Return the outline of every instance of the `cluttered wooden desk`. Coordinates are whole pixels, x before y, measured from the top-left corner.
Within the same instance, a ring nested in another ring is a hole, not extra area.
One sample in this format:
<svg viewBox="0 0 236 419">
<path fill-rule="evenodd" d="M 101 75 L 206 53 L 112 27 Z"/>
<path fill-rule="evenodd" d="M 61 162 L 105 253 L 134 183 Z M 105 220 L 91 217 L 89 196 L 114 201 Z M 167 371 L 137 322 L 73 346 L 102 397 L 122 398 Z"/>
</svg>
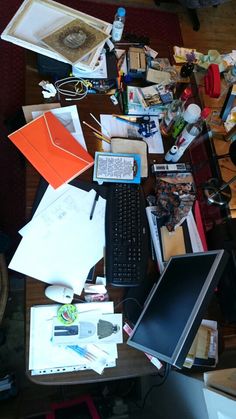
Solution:
<svg viewBox="0 0 236 419">
<path fill-rule="evenodd" d="M 32 375 L 32 371 L 27 367 L 27 374 L 30 379 L 39 384 L 61 384 L 84 383 L 102 380 L 108 380 L 129 377 L 153 374 L 157 373 L 157 369 L 151 363 L 143 353 L 132 348 L 125 343 L 118 345 L 118 358 L 116 361 L 116 367 L 105 369 L 103 374 L 99 375 L 95 372 L 91 370 L 74 372 L 72 367 L 72 371 L 62 372 L 56 374 L 54 368 L 50 374 L 41 373 L 37 375 Z M 116 115 L 122 111 L 117 109 L 119 105 L 114 105 L 108 95 L 100 94 L 92 94 L 87 96 L 79 102 L 78 107 L 80 121 L 88 121 L 88 117 L 91 113 L 99 120 L 100 114 L 110 114 L 114 113 L 114 106 Z M 29 356 L 30 314 L 31 307 L 40 304 L 50 304 L 50 300 L 45 297 L 45 284 L 40 281 L 36 281 L 32 278 L 27 278 L 26 285 L 26 365 L 29 366 Z M 37 188 L 37 182 L 40 179 L 38 174 L 29 164 L 27 168 L 28 172 L 27 180 L 28 182 L 28 210 L 32 210 L 32 198 L 35 198 L 35 192 Z M 94 156 L 95 151 L 101 150 L 101 142 L 94 134 L 88 126 L 83 125 L 83 129 L 86 140 L 87 149 L 90 154 Z M 117 312 L 122 312 L 122 304 L 120 304 L 124 298 L 124 289 L 108 286 L 108 291 L 109 299 L 114 302 L 114 306 L 117 307 Z M 153 187 L 153 175 L 150 176 L 142 182 L 147 196 Z M 151 154 L 149 157 L 149 165 L 152 161 L 163 163 L 163 154 Z M 81 179 L 92 181 L 92 169 L 90 169 L 80 176 Z M 159 49 L 161 50 L 163 56 L 169 55 L 170 49 L 162 45 Z M 97 274 L 103 275 L 103 265 L 99 263 Z M 166 152 L 169 147 L 169 141 L 167 138 L 164 148 Z M 154 265 L 154 271 L 158 277 L 158 269 Z M 126 341 L 127 337 L 124 333 L 124 340 Z M 63 99 L 63 106 L 67 105 Z M 89 122 L 94 125 L 90 117 Z M 38 74 L 36 78 L 41 78 Z"/>
<path fill-rule="evenodd" d="M 95 152 L 103 150 L 102 145 L 104 148 L 106 142 L 102 142 L 101 140 L 107 139 L 104 132 L 100 133 L 100 128 L 96 125 L 97 129 L 91 129 L 91 125 L 94 125 L 94 120 L 99 120 L 101 114 L 105 115 L 105 116 L 114 114 L 118 115 L 131 110 L 127 107 L 127 103 L 122 102 L 123 106 L 121 109 L 119 104 L 115 104 L 117 99 L 116 93 L 118 93 L 119 98 L 124 98 L 122 90 L 127 90 L 122 87 L 130 88 L 128 95 L 126 98 L 128 97 L 133 106 L 135 106 L 135 88 L 137 88 L 137 79 L 140 83 L 141 93 L 143 94 L 141 103 L 145 102 L 145 106 L 149 103 L 148 107 L 159 105 L 160 112 L 157 118 L 156 109 L 152 118 L 155 119 L 163 119 L 164 123 L 168 126 L 169 110 L 174 114 L 173 109 L 167 107 L 169 102 L 170 106 L 173 101 L 173 91 L 175 96 L 177 93 L 176 85 L 177 86 L 182 88 L 178 91 L 178 96 L 180 96 L 184 89 L 182 85 L 179 81 L 185 82 L 186 84 L 186 80 L 185 74 L 180 81 L 179 78 L 179 73 L 177 69 L 173 69 L 173 73 L 169 73 L 162 70 L 167 68 L 172 71 L 170 64 L 172 61 L 171 51 L 168 46 L 159 44 L 161 45 L 151 45 L 152 49 L 143 50 L 143 45 L 138 52 L 136 47 L 129 52 L 133 54 L 131 59 L 131 54 L 129 57 L 129 76 L 136 75 L 134 83 L 124 82 L 119 73 L 115 76 L 116 82 L 111 84 L 114 89 L 113 96 L 107 95 L 100 93 L 96 93 L 96 88 L 97 84 L 92 84 L 92 86 L 87 84 L 84 92 L 85 83 L 80 84 L 76 91 L 76 95 L 81 89 L 83 98 L 79 102 L 72 100 L 72 102 L 66 102 L 64 98 L 60 97 L 56 99 L 60 101 L 63 107 L 76 103 L 79 116 L 81 122 L 86 121 L 81 126 L 84 137 L 87 150 L 90 155 L 87 162 L 84 158 L 84 162 L 91 164 L 90 157 L 94 157 Z M 26 281 L 26 368 L 28 377 L 37 384 L 72 384 L 87 383 L 102 380 L 100 381 L 131 377 L 157 373 L 157 369 L 149 360 L 144 352 L 148 351 L 138 351 L 132 348 L 125 343 L 127 337 L 124 332 L 124 343 L 118 342 L 118 356 L 114 365 L 110 365 L 110 368 L 105 368 L 103 374 L 98 374 L 94 371 L 85 367 L 84 366 L 85 371 L 84 371 L 77 367 L 75 362 L 73 365 L 66 365 L 67 359 L 65 361 L 65 352 L 63 363 L 60 359 L 61 364 L 51 363 L 49 361 L 47 366 L 43 366 L 42 362 L 38 364 L 38 367 L 34 367 L 37 363 L 33 364 L 32 360 L 34 355 L 32 341 L 34 338 L 37 343 L 37 353 L 39 358 L 41 353 L 41 361 L 47 358 L 47 349 L 50 345 L 50 352 L 51 350 L 51 338 L 49 339 L 48 346 L 44 345 L 43 337 L 48 333 L 48 325 L 50 325 L 48 321 L 55 317 L 55 310 L 50 308 L 51 302 L 45 295 L 45 290 L 47 281 L 36 281 L 33 274 L 31 279 L 29 276 Z M 150 195 L 155 187 L 156 200 L 160 199 L 160 203 L 162 198 L 162 193 L 168 195 L 168 203 L 175 207 L 177 201 L 181 199 L 185 194 L 189 197 L 188 203 L 175 214 L 175 218 L 172 218 L 171 223 L 167 224 L 170 230 L 162 229 L 163 239 L 170 237 L 165 235 L 165 232 L 169 233 L 173 231 L 176 224 L 180 223 L 182 217 L 186 217 L 187 229 L 190 232 L 190 225 L 193 232 L 189 235 L 188 239 L 192 253 L 206 250 L 206 245 L 204 237 L 204 228 L 201 223 L 201 218 L 197 207 L 198 218 L 197 225 L 200 229 L 202 233 L 198 233 L 195 222 L 193 217 L 187 217 L 187 216 L 191 211 L 194 198 L 193 183 L 193 178 L 189 172 L 186 182 L 170 182 L 170 178 L 169 180 L 168 188 L 170 187 L 173 193 L 171 197 L 168 189 L 163 186 L 163 178 L 157 185 L 155 184 L 156 178 L 153 171 L 149 174 L 146 179 L 142 180 L 142 184 L 146 197 Z M 149 149 L 147 166 L 150 170 L 150 164 L 154 162 L 163 164 L 165 155 L 166 162 L 178 162 L 179 159 L 173 157 L 178 151 L 184 153 L 185 151 L 186 139 L 181 137 L 177 137 L 177 142 L 173 147 L 173 141 L 167 134 L 163 143 L 161 138 L 159 129 L 155 129 L 158 125 L 158 120 L 156 126 L 154 122 L 154 127 L 150 123 L 149 116 L 145 119 L 141 117 L 142 121 L 138 128 L 143 136 L 147 139 L 148 147 L 153 148 L 151 153 Z M 38 184 L 40 177 L 33 167 L 28 164 L 27 169 L 27 215 L 30 220 L 32 207 L 33 206 L 35 211 L 37 204 L 41 203 L 42 193 Z M 151 98 L 146 95 L 142 89 L 146 87 L 146 80 L 144 76 L 146 68 L 143 68 L 141 61 L 137 59 L 136 55 L 143 57 L 145 54 L 155 54 L 155 50 L 159 52 L 158 58 L 163 56 L 164 60 L 156 61 L 157 68 L 149 68 L 147 83 L 156 83 L 158 86 L 158 94 L 152 96 Z M 152 272 L 152 278 L 154 277 L 155 283 L 159 276 L 161 270 L 162 273 L 168 260 L 174 253 L 170 254 L 169 249 L 160 249 L 158 254 L 157 247 L 157 243 L 155 243 L 154 248 L 158 262 L 157 264 L 154 256 L 154 260 L 150 260 L 149 267 Z M 107 289 L 108 300 L 114 303 L 115 314 L 124 311 L 124 300 L 126 297 L 125 290 L 121 287 L 113 287 L 108 284 Z M 32 73 L 30 66 L 27 69 L 27 84 L 26 88 L 27 94 L 26 105 L 38 104 L 39 102 L 37 94 L 34 98 L 33 91 L 29 89 L 28 81 Z M 71 331 L 75 331 L 74 326 L 70 326 L 66 329 L 67 326 L 56 324 L 54 331 L 54 343 L 58 341 L 59 332 L 57 332 L 58 328 L 60 329 L 60 336 L 64 336 L 64 334 Z M 33 320 L 32 313 L 41 310 L 40 307 L 47 313 L 51 313 L 48 318 L 44 316 L 44 323 L 41 324 Z M 182 123 L 183 124 L 182 129 L 186 125 L 197 122 L 200 119 L 201 124 L 196 128 L 198 129 L 204 120 L 200 118 L 200 112 L 198 116 L 194 115 L 194 122 L 191 118 L 184 120 L 178 120 L 180 125 L 174 126 L 178 132 Z M 93 178 L 93 169 L 88 165 L 86 171 L 79 176 L 79 181 L 91 182 Z M 55 136 L 49 135 L 52 144 L 49 146 L 61 147 L 60 139 L 59 135 Z M 103 267 L 103 263 L 101 262 L 96 263 L 96 268 L 94 277 L 104 275 Z M 33 68 L 34 77 L 31 80 L 31 87 L 32 85 L 32 80 L 34 84 L 33 89 L 34 90 L 37 82 L 41 80 L 41 76 L 36 73 Z M 50 224 L 50 213 L 47 213 L 47 217 L 43 217 L 46 215 L 42 210 L 43 215 L 41 219 L 41 226 L 43 222 Z M 181 226 L 178 226 L 179 237 L 181 238 L 181 246 L 184 241 L 184 233 Z M 156 135 L 157 133 L 158 139 L 155 144 L 150 140 L 150 145 L 148 139 L 153 138 L 152 130 L 153 128 Z M 179 100 L 178 105 L 183 110 L 182 105 L 186 105 L 187 97 L 183 98 L 181 95 L 181 100 Z M 30 228 L 36 225 L 35 231 L 40 233 L 40 227 L 33 221 Z M 162 209 L 161 217 L 159 213 L 156 212 L 155 217 L 165 218 L 164 210 Z M 169 83 L 172 86 L 169 90 L 163 89 L 163 84 L 168 86 Z M 179 251 L 179 238 L 177 241 L 178 253 L 184 252 L 183 247 Z M 197 112 L 202 110 L 194 104 L 191 109 L 197 110 Z M 38 122 L 45 119 L 48 124 L 47 116 L 43 116 L 38 119 Z M 27 227 L 23 232 L 23 242 L 25 242 L 24 235 L 27 237 Z M 81 292 L 76 292 L 79 300 L 83 298 Z M 190 157 L 185 155 L 181 162 L 185 162 Z M 60 346 L 55 348 L 55 354 L 60 352 Z M 16 268 L 17 264 L 14 259 L 14 263 L 9 267 Z M 62 321 L 66 321 L 64 312 L 60 319 Z M 94 94 L 87 94 L 88 86 Z M 51 122 L 58 124 L 50 115 Z M 61 218 L 66 214 L 60 213 L 58 219 Z M 13 134 L 12 139 L 18 140 L 17 135 L 19 134 L 15 134 L 16 138 L 15 139 Z M 98 122 L 103 130 L 104 118 L 102 122 L 102 125 Z M 97 239 L 96 234 L 94 234 L 94 244 Z M 138 98 L 140 98 L 140 92 L 138 89 L 137 94 Z M 69 125 L 68 120 L 66 120 L 64 126 Z M 52 104 L 52 109 L 54 100 L 51 102 L 49 101 L 48 105 Z M 165 255 L 160 264 L 161 255 Z M 45 254 L 45 259 L 49 260 L 48 255 Z M 37 254 L 34 256 L 37 265 Z M 110 135 L 111 138 L 117 136 L 117 135 Z M 103 199 L 99 199 L 99 206 L 101 202 Z M 119 71 L 119 70 L 118 66 L 114 69 Z M 181 183 L 181 189 L 179 189 L 179 183 Z M 55 279 L 52 279 L 52 283 L 55 283 Z M 169 78 L 169 77 L 172 77 L 171 84 Z M 62 180 L 57 178 L 58 183 Z M 35 268 L 31 266 L 32 272 Z M 74 303 L 78 300 L 76 296 Z M 104 82 L 100 84 L 104 87 Z M 173 123 L 177 122 L 173 118 Z M 149 205 L 152 206 L 151 199 Z M 62 243 L 66 247 L 67 243 Z M 108 314 L 113 314 L 109 310 Z M 83 308 L 81 312 L 79 315 L 82 315 Z M 197 99 L 196 96 L 192 102 Z M 93 218 L 90 214 L 90 220 Z M 50 353 L 53 358 L 53 352 Z M 48 174 L 44 177 L 47 179 Z M 130 48 L 134 48 L 132 44 Z M 47 149 L 45 153 L 49 153 Z M 69 150 L 73 155 L 73 151 Z M 58 199 L 61 198 L 57 194 Z M 159 202 L 155 202 L 155 204 L 159 204 Z M 82 355 L 80 351 L 78 355 Z M 90 352 L 88 356 L 92 356 Z M 165 115 L 166 119 L 162 117 Z M 213 335 L 215 336 L 215 329 Z M 28 125 L 28 127 L 33 125 L 33 122 L 32 125 Z M 186 253 L 188 252 L 185 247 Z M 63 258 L 63 254 L 62 254 L 61 259 Z M 184 260 L 187 261 L 188 257 Z M 88 267 L 91 268 L 92 264 Z M 130 65 L 132 60 L 132 66 Z M 139 63 L 137 66 L 137 60 Z M 166 82 L 168 78 L 168 84 Z M 69 96 L 69 97 L 71 101 L 71 96 Z M 38 109 L 34 109 L 36 112 Z M 122 138 L 122 135 L 118 136 Z M 43 210 L 46 210 L 45 206 Z M 37 240 L 37 237 L 33 237 Z M 37 86 L 38 91 L 39 93 L 39 89 Z M 119 58 L 117 60 L 119 63 Z M 34 276 L 37 277 L 38 274 Z M 133 58 L 136 57 L 136 60 Z M 174 76 L 175 80 L 173 80 Z M 135 110 L 137 110 L 136 106 Z M 183 132 L 181 131 L 177 133 Z M 57 182 L 56 186 L 58 186 Z M 43 192 L 45 192 L 44 188 Z M 84 304 L 85 308 L 86 304 Z M 208 329 L 208 333 L 210 333 Z"/>
<path fill-rule="evenodd" d="M 119 346 L 119 355 L 117 360 L 117 364 L 115 368 L 106 368 L 103 375 L 99 375 L 91 370 L 75 372 L 71 372 L 56 374 L 38 375 L 32 376 L 30 371 L 27 366 L 27 374 L 30 379 L 39 384 L 61 384 L 86 383 L 95 381 L 117 379 L 156 373 L 158 371 L 145 356 L 144 354 L 129 347 L 124 343 Z M 27 278 L 26 283 L 26 365 L 29 365 L 29 338 L 30 316 L 30 310 L 32 306 L 40 304 L 50 304 L 50 300 L 46 298 L 44 293 L 45 289 L 45 284 L 32 278 Z M 113 106 L 109 96 L 103 95 L 88 95 L 79 105 L 79 114 L 81 120 L 88 120 L 89 111 L 93 113 L 98 119 L 101 111 L 108 114 L 114 110 Z M 90 129 L 85 126 L 85 136 L 88 149 L 91 154 L 94 154 L 94 151 L 101 148 L 101 143 L 93 134 Z M 32 190 L 37 190 L 37 181 L 39 181 L 38 173 L 30 166 L 28 166 L 28 174 L 27 179 L 29 187 L 28 192 L 30 191 L 29 198 L 32 197 Z M 124 289 L 118 288 L 110 287 L 108 293 L 110 300 L 114 302 L 114 306 L 118 305 L 124 297 Z M 89 170 L 81 177 L 91 181 L 92 177 L 92 170 Z M 98 273 L 103 274 L 103 265 L 98 266 Z M 122 305 L 118 306 L 117 311 L 122 310 Z M 33 203 L 29 204 L 29 208 Z"/>
</svg>

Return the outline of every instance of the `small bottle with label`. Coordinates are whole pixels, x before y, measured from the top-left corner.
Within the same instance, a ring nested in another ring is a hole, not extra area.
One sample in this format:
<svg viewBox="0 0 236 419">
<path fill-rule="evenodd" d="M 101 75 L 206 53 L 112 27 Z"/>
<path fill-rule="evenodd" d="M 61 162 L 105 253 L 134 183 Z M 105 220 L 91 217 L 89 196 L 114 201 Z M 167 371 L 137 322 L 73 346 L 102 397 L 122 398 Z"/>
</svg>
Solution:
<svg viewBox="0 0 236 419">
<path fill-rule="evenodd" d="M 118 42 L 121 40 L 124 28 L 126 13 L 126 12 L 125 8 L 121 7 L 120 6 L 117 10 L 113 23 L 112 30 L 112 41 L 114 42 Z"/>
<path fill-rule="evenodd" d="M 176 153 L 177 153 L 178 149 L 179 148 L 175 145 L 173 146 L 172 146 L 170 150 L 166 153 L 165 157 L 165 161 L 169 162 L 174 160 L 173 159 L 173 158 Z"/>
<path fill-rule="evenodd" d="M 177 148 L 177 152 L 173 155 L 172 162 L 178 162 L 179 160 L 183 155 L 185 150 L 185 148 L 180 146 L 181 147 Z"/>
</svg>

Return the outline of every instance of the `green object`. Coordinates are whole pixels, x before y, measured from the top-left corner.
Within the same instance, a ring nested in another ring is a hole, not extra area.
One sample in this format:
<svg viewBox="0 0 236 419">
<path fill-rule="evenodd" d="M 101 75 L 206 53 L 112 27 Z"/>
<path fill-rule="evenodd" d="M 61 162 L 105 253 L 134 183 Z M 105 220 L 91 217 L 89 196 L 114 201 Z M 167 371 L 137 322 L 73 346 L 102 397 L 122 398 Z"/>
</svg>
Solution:
<svg viewBox="0 0 236 419">
<path fill-rule="evenodd" d="M 72 304 L 65 304 L 60 307 L 57 313 L 57 317 L 60 322 L 64 324 L 70 324 L 74 322 L 77 319 L 78 313 L 76 306 Z"/>
</svg>

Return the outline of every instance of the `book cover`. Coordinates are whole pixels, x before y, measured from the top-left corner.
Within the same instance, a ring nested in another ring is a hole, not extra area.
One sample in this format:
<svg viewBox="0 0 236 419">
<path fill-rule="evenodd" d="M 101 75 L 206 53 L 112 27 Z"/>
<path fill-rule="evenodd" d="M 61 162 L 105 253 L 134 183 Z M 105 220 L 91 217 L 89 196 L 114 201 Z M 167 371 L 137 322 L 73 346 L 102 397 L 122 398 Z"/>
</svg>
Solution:
<svg viewBox="0 0 236 419">
<path fill-rule="evenodd" d="M 71 180 L 79 175 L 93 165 L 94 161 L 92 157 L 76 140 L 57 118 L 51 112 L 47 112 L 42 115 L 8 136 L 9 138 L 54 189 Z"/>
</svg>

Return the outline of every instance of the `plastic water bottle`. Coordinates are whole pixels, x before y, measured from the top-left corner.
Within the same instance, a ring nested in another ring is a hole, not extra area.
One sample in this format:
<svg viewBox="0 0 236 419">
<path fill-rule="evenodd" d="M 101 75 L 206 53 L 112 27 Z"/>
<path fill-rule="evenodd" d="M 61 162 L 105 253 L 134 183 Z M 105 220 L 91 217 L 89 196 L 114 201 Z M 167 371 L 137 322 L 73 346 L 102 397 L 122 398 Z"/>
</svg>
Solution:
<svg viewBox="0 0 236 419">
<path fill-rule="evenodd" d="M 117 10 L 113 23 L 112 30 L 112 40 L 115 42 L 117 42 L 121 40 L 124 28 L 126 13 L 126 12 L 125 8 L 121 7 L 120 6 Z"/>
</svg>

